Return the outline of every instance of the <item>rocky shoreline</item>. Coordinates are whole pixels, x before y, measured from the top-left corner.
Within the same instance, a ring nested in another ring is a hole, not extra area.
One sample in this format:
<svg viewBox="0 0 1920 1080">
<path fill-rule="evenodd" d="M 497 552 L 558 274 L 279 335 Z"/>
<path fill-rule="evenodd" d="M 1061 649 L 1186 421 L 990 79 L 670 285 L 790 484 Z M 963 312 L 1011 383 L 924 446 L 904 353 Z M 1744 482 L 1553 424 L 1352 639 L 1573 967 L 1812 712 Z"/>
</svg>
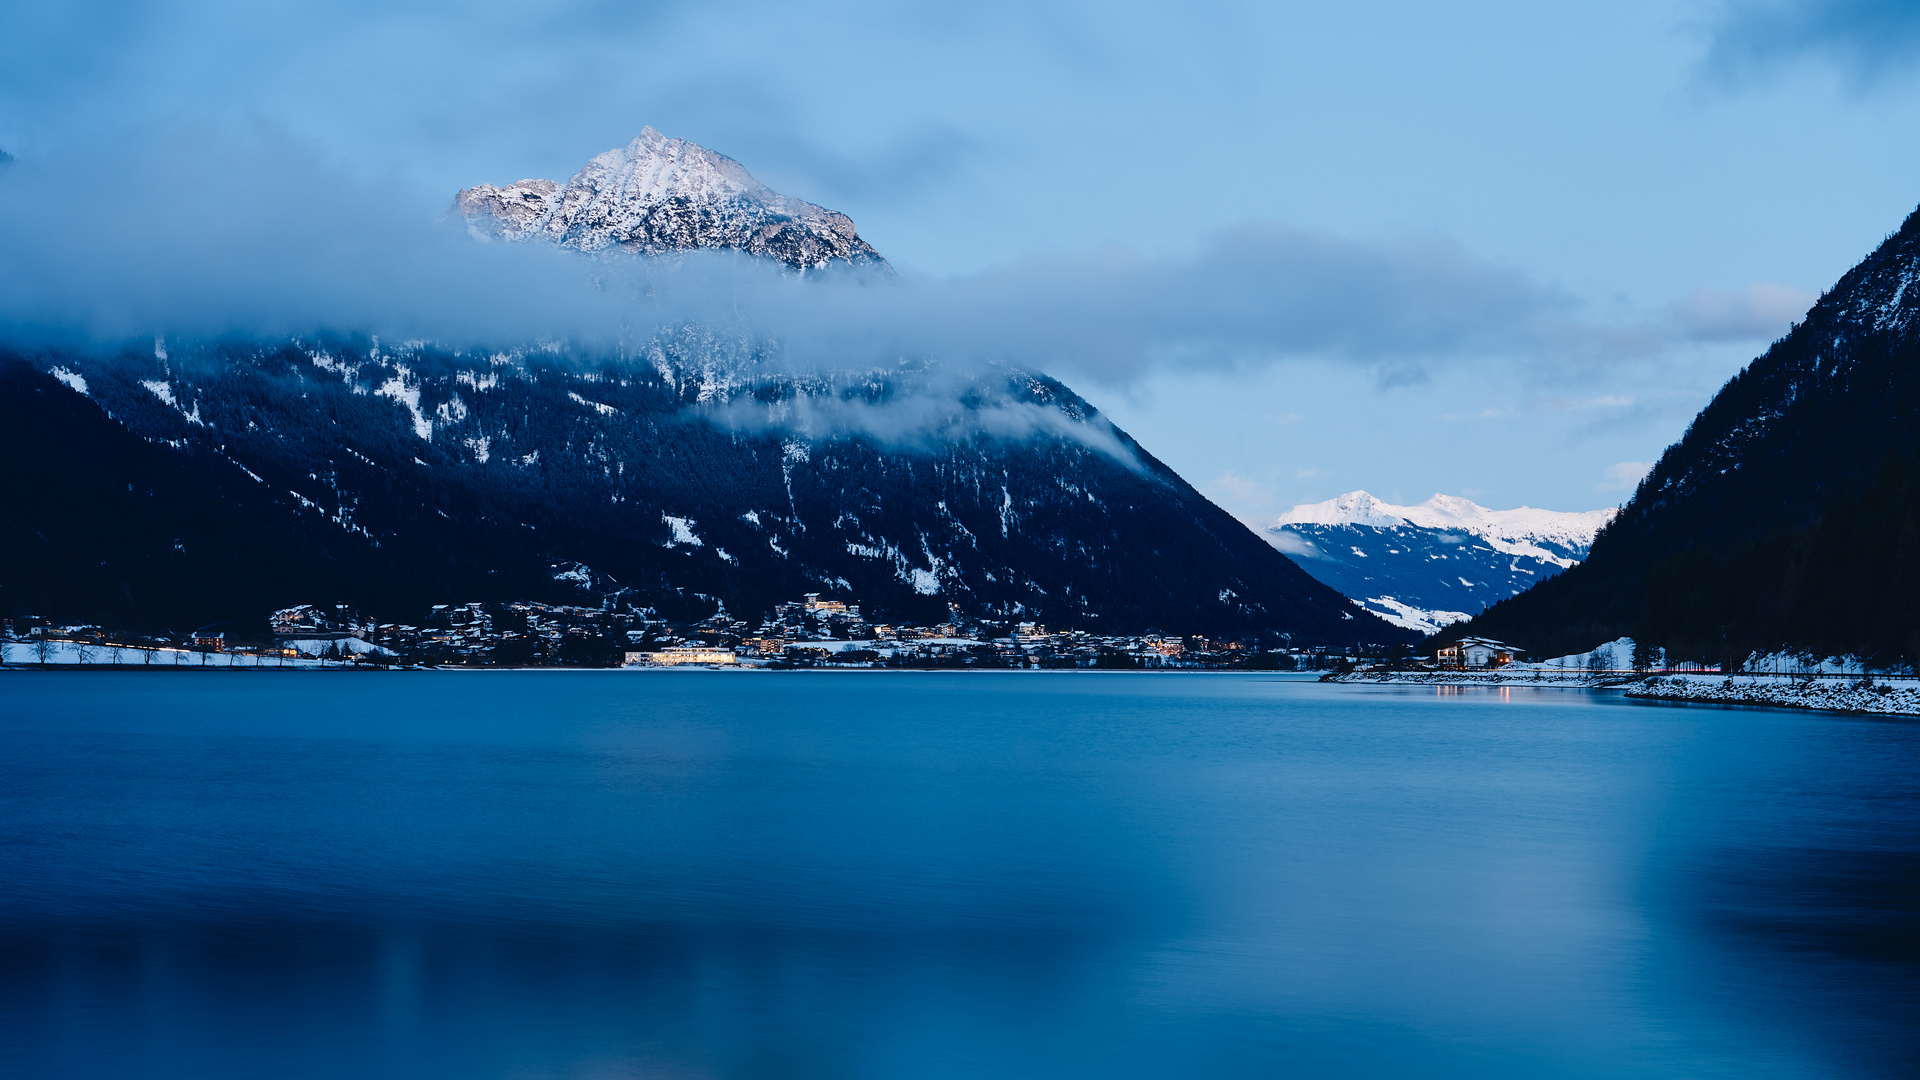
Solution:
<svg viewBox="0 0 1920 1080">
<path fill-rule="evenodd" d="M 1695 674 L 1659 675 L 1637 678 L 1621 672 L 1544 671 L 1507 669 L 1494 671 L 1410 672 L 1359 671 L 1325 676 L 1322 681 L 1355 684 L 1536 686 L 1619 689 L 1628 697 L 1650 700 L 1817 710 L 1862 715 L 1920 716 L 1920 680 L 1875 678 L 1813 679 L 1788 676 Z"/>
<path fill-rule="evenodd" d="M 1920 684 L 1913 680 L 1831 679 L 1796 679 L 1789 677 L 1736 675 L 1732 676 L 1655 676 L 1626 686 L 1626 696 L 1654 700 L 1808 709 L 1867 715 L 1920 716 Z"/>
</svg>

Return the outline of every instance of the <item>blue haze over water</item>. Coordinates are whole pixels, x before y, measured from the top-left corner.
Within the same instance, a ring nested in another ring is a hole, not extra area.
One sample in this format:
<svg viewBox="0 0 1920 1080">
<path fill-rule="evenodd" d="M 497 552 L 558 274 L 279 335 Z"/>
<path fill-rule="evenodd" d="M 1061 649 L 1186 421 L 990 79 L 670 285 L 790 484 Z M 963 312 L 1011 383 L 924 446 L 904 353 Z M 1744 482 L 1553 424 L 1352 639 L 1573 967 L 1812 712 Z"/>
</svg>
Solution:
<svg viewBox="0 0 1920 1080">
<path fill-rule="evenodd" d="M 0 676 L 0 1074 L 10 1077 L 913 1078 L 956 1077 L 1894 1077 L 1920 1072 L 1920 725 L 1787 712 L 1654 706 L 1588 692 L 1325 686 L 1289 677 L 1200 674 L 505 672 L 427 674 L 19 673 Z"/>
</svg>

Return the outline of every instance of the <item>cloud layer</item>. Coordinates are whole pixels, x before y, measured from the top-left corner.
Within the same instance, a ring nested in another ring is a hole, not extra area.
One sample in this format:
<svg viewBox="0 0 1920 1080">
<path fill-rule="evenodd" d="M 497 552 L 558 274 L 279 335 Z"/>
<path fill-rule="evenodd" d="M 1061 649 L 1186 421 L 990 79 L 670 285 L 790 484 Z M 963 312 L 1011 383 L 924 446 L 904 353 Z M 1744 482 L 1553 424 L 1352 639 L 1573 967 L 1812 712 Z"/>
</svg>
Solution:
<svg viewBox="0 0 1920 1080">
<path fill-rule="evenodd" d="M 1699 289 L 1673 304 L 1668 309 L 1671 331 L 1681 339 L 1706 342 L 1767 340 L 1777 337 L 1804 315 L 1818 298 L 1816 292 L 1776 283 L 1756 283 L 1740 289 Z"/>
<path fill-rule="evenodd" d="M 1909 0 L 1738 0 L 1717 5 L 1710 22 L 1710 46 L 1706 61 L 1708 70 L 1722 79 L 1738 83 L 1776 75 L 1790 67 L 1810 61 L 1828 65 L 1856 90 L 1911 72 L 1920 59 L 1920 7 Z"/>
<path fill-rule="evenodd" d="M 713 255 L 662 262 L 587 259 L 538 244 L 478 243 L 445 215 L 448 203 L 388 178 L 360 176 L 280 131 L 196 128 L 143 131 L 81 152 L 19 162 L 0 178 L 0 326 L 9 338 L 103 344 L 142 337 L 366 332 L 482 349 L 564 338 L 586 347 L 630 347 L 689 323 L 761 344 L 763 352 L 794 368 L 843 370 L 917 362 L 1016 364 L 1110 386 L 1129 386 L 1157 371 L 1211 371 L 1311 359 L 1370 368 L 1392 383 L 1456 361 L 1512 360 L 1543 369 L 1645 358 L 1680 340 L 1763 339 L 1781 331 L 1811 297 L 1777 285 L 1692 295 L 1663 313 L 1608 322 L 1587 318 L 1577 298 L 1436 238 L 1363 241 L 1258 222 L 1213 234 L 1183 253 L 1150 257 L 1123 250 L 1024 261 L 969 276 L 892 278 L 849 272 L 801 279 L 745 258 Z"/>
</svg>

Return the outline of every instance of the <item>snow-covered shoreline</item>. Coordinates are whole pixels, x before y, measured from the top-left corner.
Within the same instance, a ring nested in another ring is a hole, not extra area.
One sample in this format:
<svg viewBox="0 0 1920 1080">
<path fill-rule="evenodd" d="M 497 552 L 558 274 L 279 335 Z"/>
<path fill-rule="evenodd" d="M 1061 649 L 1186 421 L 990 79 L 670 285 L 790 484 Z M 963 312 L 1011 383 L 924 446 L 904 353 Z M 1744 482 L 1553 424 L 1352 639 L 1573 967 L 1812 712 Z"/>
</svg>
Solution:
<svg viewBox="0 0 1920 1080">
<path fill-rule="evenodd" d="M 1628 697 L 1644 700 L 1817 710 L 1860 715 L 1920 716 L 1920 679 L 1875 677 L 1815 678 L 1765 674 L 1674 674 L 1637 677 L 1629 672 L 1589 672 L 1507 668 L 1493 671 L 1397 672 L 1359 671 L 1327 676 L 1324 681 L 1348 684 L 1395 685 L 1555 686 L 1564 688 L 1621 690 Z"/>
<path fill-rule="evenodd" d="M 1596 673 L 1578 670 L 1560 671 L 1546 671 L 1535 669 L 1516 669 L 1511 667 L 1487 671 L 1465 670 L 1433 671 L 1356 671 L 1325 676 L 1322 681 L 1351 684 L 1462 685 L 1532 685 L 1586 687 L 1618 682 L 1631 677 L 1631 673 L 1612 672 Z"/>
<path fill-rule="evenodd" d="M 85 643 L 52 639 L 43 646 L 38 642 L 0 642 L 0 669 L 117 669 L 172 670 L 237 669 L 252 670 L 351 670 L 359 666 L 348 662 L 312 656 L 265 656 L 251 653 L 201 652 L 177 648 Z"/>
<path fill-rule="evenodd" d="M 1650 677 L 1625 687 L 1628 697 L 1666 701 L 1711 703 L 1820 710 L 1855 714 L 1920 716 L 1920 680 L 1908 678 L 1888 679 L 1812 679 L 1767 675 L 1676 675 Z"/>
</svg>

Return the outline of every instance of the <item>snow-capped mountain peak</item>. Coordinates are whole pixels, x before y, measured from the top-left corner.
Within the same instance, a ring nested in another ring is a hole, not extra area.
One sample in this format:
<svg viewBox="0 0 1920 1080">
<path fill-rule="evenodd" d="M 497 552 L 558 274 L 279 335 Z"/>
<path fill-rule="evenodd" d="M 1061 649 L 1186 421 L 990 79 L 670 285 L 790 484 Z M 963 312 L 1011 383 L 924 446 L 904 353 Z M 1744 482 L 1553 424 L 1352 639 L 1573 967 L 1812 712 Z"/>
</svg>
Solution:
<svg viewBox="0 0 1920 1080">
<path fill-rule="evenodd" d="M 1566 549 L 1585 550 L 1598 532 L 1618 511 L 1612 508 L 1579 512 L 1550 511 L 1523 506 L 1509 510 L 1491 510 L 1463 497 L 1436 494 L 1419 505 L 1402 506 L 1385 503 L 1363 490 L 1350 492 L 1324 502 L 1296 506 L 1279 517 L 1273 529 L 1294 525 L 1362 525 L 1390 530 L 1405 527 L 1462 531 L 1484 538 L 1502 550 L 1555 562 L 1564 568 L 1578 560 L 1567 556 Z"/>
<path fill-rule="evenodd" d="M 1494 511 L 1462 497 L 1437 494 L 1414 507 L 1389 504 L 1364 491 L 1353 491 L 1324 502 L 1299 505 L 1282 515 L 1267 531 L 1269 541 L 1313 575 L 1395 624 L 1430 632 L 1466 617 L 1584 559 L 1595 536 L 1617 511 L 1560 512 L 1524 507 Z"/>
<path fill-rule="evenodd" d="M 755 180 L 739 162 L 683 139 L 670 138 L 647 126 L 629 144 L 597 155 L 563 185 L 546 179 L 527 179 L 505 186 L 483 184 L 457 193 L 454 206 L 476 236 L 518 240 L 541 239 L 586 252 L 615 250 L 652 255 L 702 248 L 730 248 L 777 259 L 797 269 L 818 269 L 836 260 L 885 266 L 884 260 L 858 233 L 848 216 L 771 190 Z"/>
</svg>

